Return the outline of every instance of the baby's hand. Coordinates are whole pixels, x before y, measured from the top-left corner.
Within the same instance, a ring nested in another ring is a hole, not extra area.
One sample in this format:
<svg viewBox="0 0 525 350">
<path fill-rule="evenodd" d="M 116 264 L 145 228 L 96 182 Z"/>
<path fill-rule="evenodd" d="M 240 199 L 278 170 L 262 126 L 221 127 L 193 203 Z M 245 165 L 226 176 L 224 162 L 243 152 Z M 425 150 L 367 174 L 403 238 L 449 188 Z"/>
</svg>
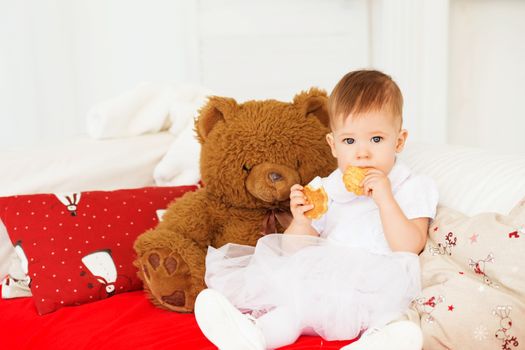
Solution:
<svg viewBox="0 0 525 350">
<path fill-rule="evenodd" d="M 300 184 L 296 184 L 291 187 L 290 200 L 290 209 L 294 219 L 299 225 L 304 223 L 308 224 L 312 221 L 303 214 L 307 211 L 310 210 L 315 206 L 312 204 L 307 204 L 307 199 L 303 192 L 303 186 L 299 185 Z"/>
<path fill-rule="evenodd" d="M 364 194 L 371 197 L 378 205 L 391 198 L 392 196 L 391 184 L 389 178 L 381 171 L 377 169 L 369 169 L 365 177 L 361 183 L 364 190 Z"/>
</svg>

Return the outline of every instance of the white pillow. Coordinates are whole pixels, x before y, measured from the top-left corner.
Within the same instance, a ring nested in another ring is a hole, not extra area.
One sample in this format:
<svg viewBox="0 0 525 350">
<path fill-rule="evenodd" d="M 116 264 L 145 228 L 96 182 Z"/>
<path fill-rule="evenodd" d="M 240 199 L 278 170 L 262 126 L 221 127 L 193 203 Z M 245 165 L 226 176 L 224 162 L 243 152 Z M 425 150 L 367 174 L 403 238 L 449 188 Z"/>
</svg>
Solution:
<svg viewBox="0 0 525 350">
<path fill-rule="evenodd" d="M 454 209 L 470 216 L 484 212 L 495 212 L 506 214 L 525 196 L 525 155 L 502 155 L 490 151 L 462 146 L 442 145 L 408 144 L 405 150 L 399 155 L 400 159 L 416 172 L 430 176 L 436 181 L 440 193 L 440 204 Z"/>
<path fill-rule="evenodd" d="M 153 170 L 167 151 L 174 140 L 174 136 L 166 132 L 132 137 L 103 140 L 96 140 L 83 137 L 66 141 L 60 144 L 34 149 L 11 151 L 0 151 L 0 163 L 2 167 L 0 174 L 0 196 L 20 194 L 75 192 L 90 190 L 110 190 L 126 188 L 136 188 L 146 186 L 154 186 Z"/>
</svg>

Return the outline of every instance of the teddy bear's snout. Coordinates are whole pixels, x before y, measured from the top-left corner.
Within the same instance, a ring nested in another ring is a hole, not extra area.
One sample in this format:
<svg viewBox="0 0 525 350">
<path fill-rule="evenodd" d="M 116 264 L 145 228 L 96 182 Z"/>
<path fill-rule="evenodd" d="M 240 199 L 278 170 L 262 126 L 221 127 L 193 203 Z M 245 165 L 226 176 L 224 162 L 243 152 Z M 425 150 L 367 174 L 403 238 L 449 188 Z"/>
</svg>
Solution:
<svg viewBox="0 0 525 350">
<path fill-rule="evenodd" d="M 253 167 L 246 181 L 246 187 L 249 193 L 255 197 L 268 203 L 282 202 L 288 200 L 291 186 L 296 183 L 300 183 L 300 177 L 297 170 L 285 165 L 270 163 L 262 163 Z"/>
</svg>

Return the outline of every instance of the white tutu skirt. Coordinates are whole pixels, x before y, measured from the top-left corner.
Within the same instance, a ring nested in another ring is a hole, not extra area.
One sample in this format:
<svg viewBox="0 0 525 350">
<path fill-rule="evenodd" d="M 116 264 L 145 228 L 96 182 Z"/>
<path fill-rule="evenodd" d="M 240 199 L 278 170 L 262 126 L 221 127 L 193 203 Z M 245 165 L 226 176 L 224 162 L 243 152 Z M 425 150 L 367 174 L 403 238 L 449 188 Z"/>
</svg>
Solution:
<svg viewBox="0 0 525 350">
<path fill-rule="evenodd" d="M 418 296 L 421 289 L 419 260 L 416 254 L 400 252 L 385 254 L 375 254 L 318 237 L 298 235 L 271 234 L 261 238 L 255 247 L 232 244 L 227 244 L 218 249 L 209 247 L 206 259 L 206 270 L 205 279 L 207 286 L 222 293 L 239 309 L 259 313 L 269 312 L 281 306 L 291 308 L 305 333 L 315 333 L 327 340 L 353 339 L 364 329 L 375 326 L 380 326 L 402 315 L 412 300 Z"/>
</svg>

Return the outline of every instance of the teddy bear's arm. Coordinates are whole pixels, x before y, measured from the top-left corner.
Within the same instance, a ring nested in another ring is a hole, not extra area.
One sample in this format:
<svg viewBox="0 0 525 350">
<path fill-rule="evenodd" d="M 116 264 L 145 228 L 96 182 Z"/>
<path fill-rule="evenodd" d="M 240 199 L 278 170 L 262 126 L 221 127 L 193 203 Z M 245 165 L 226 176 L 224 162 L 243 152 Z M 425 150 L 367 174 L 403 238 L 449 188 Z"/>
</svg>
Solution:
<svg viewBox="0 0 525 350">
<path fill-rule="evenodd" d="M 213 202 L 209 200 L 206 195 L 205 189 L 202 188 L 194 192 L 187 193 L 181 198 L 177 200 L 169 206 L 167 210 L 163 216 L 163 220 L 158 224 L 158 229 L 167 230 L 173 232 L 177 232 L 190 239 L 200 246 L 205 248 L 209 245 L 217 227 L 212 227 L 212 222 Z"/>
</svg>

